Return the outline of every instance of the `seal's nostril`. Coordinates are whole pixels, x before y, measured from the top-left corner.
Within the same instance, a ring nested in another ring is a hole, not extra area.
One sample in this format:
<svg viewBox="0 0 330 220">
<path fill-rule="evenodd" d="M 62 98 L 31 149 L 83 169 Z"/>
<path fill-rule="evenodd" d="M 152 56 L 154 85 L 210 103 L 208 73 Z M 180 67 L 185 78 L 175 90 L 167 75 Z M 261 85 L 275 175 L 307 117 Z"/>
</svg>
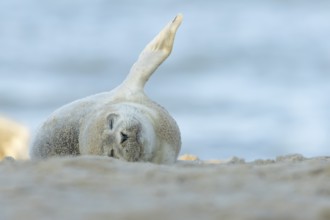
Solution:
<svg viewBox="0 0 330 220">
<path fill-rule="evenodd" d="M 128 135 L 122 132 L 120 132 L 121 136 L 121 144 L 125 142 L 128 138 Z"/>
</svg>

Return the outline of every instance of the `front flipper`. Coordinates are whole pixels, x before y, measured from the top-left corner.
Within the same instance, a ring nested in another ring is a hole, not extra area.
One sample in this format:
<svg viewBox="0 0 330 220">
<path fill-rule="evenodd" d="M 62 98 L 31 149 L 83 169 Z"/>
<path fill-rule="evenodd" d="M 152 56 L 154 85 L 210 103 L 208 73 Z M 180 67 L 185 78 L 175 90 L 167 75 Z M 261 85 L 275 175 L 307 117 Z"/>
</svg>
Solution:
<svg viewBox="0 0 330 220">
<path fill-rule="evenodd" d="M 183 17 L 180 13 L 171 22 L 164 27 L 161 31 L 144 49 L 139 56 L 138 60 L 135 62 L 123 84 L 127 89 L 128 87 L 131 92 L 142 91 L 146 83 L 150 77 L 153 73 L 158 67 L 170 54 L 172 50 L 175 36 L 176 32 L 182 21 Z"/>
</svg>

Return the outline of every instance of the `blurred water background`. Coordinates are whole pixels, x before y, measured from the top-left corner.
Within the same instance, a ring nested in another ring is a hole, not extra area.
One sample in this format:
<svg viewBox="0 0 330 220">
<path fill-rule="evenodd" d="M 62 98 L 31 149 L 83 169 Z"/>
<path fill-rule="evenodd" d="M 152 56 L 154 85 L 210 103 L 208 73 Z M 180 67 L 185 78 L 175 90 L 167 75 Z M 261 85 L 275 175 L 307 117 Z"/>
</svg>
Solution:
<svg viewBox="0 0 330 220">
<path fill-rule="evenodd" d="M 274 157 L 281 154 L 300 153 L 306 156 L 330 155 L 330 0 L 285 0 L 231 0 L 186 1 L 116 0 L 0 0 L 0 114 L 16 119 L 29 127 L 32 131 L 55 109 L 73 100 L 111 89 L 122 81 L 140 52 L 159 30 L 179 12 L 184 13 L 184 21 L 178 33 L 172 54 L 151 79 L 147 85 L 146 91 L 149 96 L 168 109 L 177 121 L 182 131 L 182 153 L 197 154 L 201 159 L 224 158 L 235 156 L 251 159 Z"/>
</svg>

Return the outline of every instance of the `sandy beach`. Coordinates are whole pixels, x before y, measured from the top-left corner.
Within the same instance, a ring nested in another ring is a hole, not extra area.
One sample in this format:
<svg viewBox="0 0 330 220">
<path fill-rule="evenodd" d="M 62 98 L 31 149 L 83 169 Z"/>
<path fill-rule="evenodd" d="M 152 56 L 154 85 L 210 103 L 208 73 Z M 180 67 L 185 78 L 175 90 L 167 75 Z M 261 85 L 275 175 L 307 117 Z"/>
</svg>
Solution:
<svg viewBox="0 0 330 220">
<path fill-rule="evenodd" d="M 173 165 L 159 165 L 147 163 L 130 163 L 104 157 L 93 157 L 57 158 L 41 161 L 15 161 L 11 159 L 5 159 L 0 164 L 0 179 L 1 183 L 0 204 L 0 219 L 176 219 L 307 219 L 330 219 L 330 157 L 306 158 L 300 155 L 290 155 L 268 160 L 258 160 L 248 163 L 241 159 L 235 158 L 225 161 L 179 161 Z"/>
</svg>

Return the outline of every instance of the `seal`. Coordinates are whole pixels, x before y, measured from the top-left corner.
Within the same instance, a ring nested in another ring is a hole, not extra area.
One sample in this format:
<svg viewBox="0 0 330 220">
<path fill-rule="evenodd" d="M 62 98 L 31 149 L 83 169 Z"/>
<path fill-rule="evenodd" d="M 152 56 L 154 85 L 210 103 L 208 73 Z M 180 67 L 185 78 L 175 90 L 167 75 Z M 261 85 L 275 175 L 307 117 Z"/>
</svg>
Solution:
<svg viewBox="0 0 330 220">
<path fill-rule="evenodd" d="M 60 108 L 50 115 L 37 131 L 33 139 L 30 149 L 30 159 L 40 159 L 59 156 L 92 155 L 103 155 L 127 161 L 144 161 L 163 164 L 174 163 L 177 159 L 181 146 L 180 131 L 175 121 L 164 108 L 147 97 L 144 91 L 144 86 L 150 77 L 158 67 L 170 54 L 172 50 L 175 36 L 178 28 L 182 22 L 183 16 L 179 14 L 160 31 L 160 32 L 143 50 L 131 68 L 127 77 L 121 84 L 111 91 L 101 93 L 77 100 Z"/>
</svg>

